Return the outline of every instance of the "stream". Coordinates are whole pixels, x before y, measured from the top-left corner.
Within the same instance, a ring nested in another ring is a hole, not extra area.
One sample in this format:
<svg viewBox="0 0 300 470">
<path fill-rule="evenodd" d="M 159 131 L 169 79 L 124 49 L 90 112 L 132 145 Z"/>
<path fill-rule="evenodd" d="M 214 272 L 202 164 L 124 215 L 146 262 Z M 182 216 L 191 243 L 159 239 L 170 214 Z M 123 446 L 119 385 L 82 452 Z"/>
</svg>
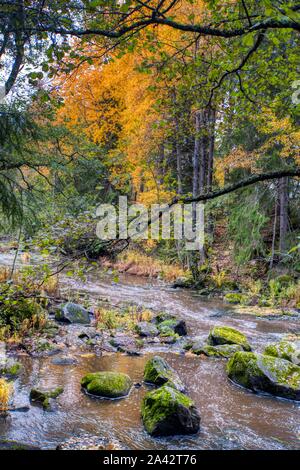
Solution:
<svg viewBox="0 0 300 470">
<path fill-rule="evenodd" d="M 55 409 L 47 412 L 38 406 L 31 406 L 28 412 L 13 412 L 6 418 L 0 418 L 0 438 L 14 440 L 36 445 L 44 449 L 54 449 L 63 442 L 75 437 L 93 440 L 95 436 L 118 442 L 123 448 L 130 449 L 279 449 L 300 449 L 300 404 L 292 401 L 251 393 L 229 382 L 225 370 L 226 360 L 184 355 L 165 347 L 158 352 L 175 368 L 186 385 L 188 394 L 192 397 L 201 414 L 201 429 L 198 435 L 161 438 L 152 438 L 144 430 L 140 417 L 140 409 L 142 398 L 149 388 L 143 384 L 140 388 L 134 388 L 126 399 L 112 401 L 93 398 L 84 394 L 80 386 L 81 377 L 88 372 L 107 370 L 128 373 L 135 383 L 141 383 L 145 362 L 157 351 L 150 348 L 140 357 L 131 357 L 119 353 L 100 357 L 78 354 L 78 364 L 65 366 L 51 364 L 54 357 L 38 358 L 23 356 L 17 359 L 23 364 L 22 374 L 15 382 L 14 405 L 19 406 L 29 406 L 29 389 L 38 384 L 50 388 L 62 385 L 65 392 L 58 398 Z M 248 315 L 235 314 L 219 300 L 206 300 L 190 290 L 172 289 L 161 282 L 121 274 L 118 282 L 112 282 L 112 276 L 95 270 L 89 273 L 85 282 L 61 276 L 63 290 L 71 290 L 95 298 L 106 298 L 113 303 L 130 302 L 158 311 L 165 311 L 185 320 L 189 331 L 194 336 L 206 338 L 213 325 L 227 325 L 237 328 L 246 334 L 255 351 L 260 351 L 267 342 L 278 341 L 285 333 L 299 333 L 299 317 L 282 317 L 270 319 Z M 11 255 L 0 253 L 0 265 L 11 265 Z"/>
</svg>

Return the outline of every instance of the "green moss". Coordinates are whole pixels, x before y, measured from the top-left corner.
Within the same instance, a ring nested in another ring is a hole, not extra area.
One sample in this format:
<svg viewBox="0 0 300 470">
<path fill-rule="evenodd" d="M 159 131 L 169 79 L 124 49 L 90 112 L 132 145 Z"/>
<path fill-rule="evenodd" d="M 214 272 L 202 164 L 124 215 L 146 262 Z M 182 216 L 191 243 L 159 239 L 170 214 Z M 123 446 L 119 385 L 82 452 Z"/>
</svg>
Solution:
<svg viewBox="0 0 300 470">
<path fill-rule="evenodd" d="M 251 348 L 247 340 L 246 336 L 237 330 L 233 328 L 225 326 L 219 327 L 214 327 L 210 332 L 208 339 L 208 344 L 214 346 L 228 344 L 236 344 L 242 346 L 243 349 L 247 351 L 251 351 Z"/>
<path fill-rule="evenodd" d="M 286 287 L 294 282 L 294 281 L 293 277 L 287 274 L 285 274 L 277 277 L 276 280 L 280 285 L 282 287 Z"/>
<path fill-rule="evenodd" d="M 0 365 L 0 375 L 4 375 L 12 377 L 14 377 L 18 375 L 20 373 L 22 366 L 19 362 L 13 362 L 9 360 L 4 364 Z"/>
<path fill-rule="evenodd" d="M 284 359 L 296 364 L 299 365 L 300 361 L 300 343 L 295 343 L 287 341 L 283 341 L 267 345 L 264 350 L 264 354 L 267 355 Z"/>
<path fill-rule="evenodd" d="M 166 385 L 156 390 L 147 393 L 143 400 L 141 413 L 145 428 L 150 435 L 165 435 L 185 433 L 193 433 L 197 432 L 199 428 L 200 418 L 191 399 L 173 388 Z M 181 419 L 181 413 L 184 418 L 186 419 Z"/>
<path fill-rule="evenodd" d="M 248 299 L 246 295 L 239 293 L 228 293 L 224 296 L 224 300 L 229 303 L 232 304 L 244 304 L 246 303 Z"/>
<path fill-rule="evenodd" d="M 288 361 L 270 356 L 259 354 L 241 352 L 237 352 L 229 361 L 227 365 L 227 372 L 229 377 L 238 384 L 255 391 L 260 391 L 270 393 L 277 396 L 296 400 L 300 401 L 300 367 Z"/>
<path fill-rule="evenodd" d="M 235 352 L 243 350 L 242 346 L 235 344 L 230 345 L 224 344 L 226 345 L 213 346 L 203 343 L 204 344 L 199 343 L 195 344 L 192 348 L 192 352 L 197 355 L 201 355 L 201 354 L 205 355 L 209 357 L 213 357 L 220 358 L 220 357 L 227 358 L 232 357 Z"/>
<path fill-rule="evenodd" d="M 185 388 L 183 384 L 175 370 L 171 368 L 167 362 L 162 358 L 158 356 L 154 356 L 153 358 L 147 361 L 144 372 L 144 381 L 159 386 L 161 386 L 167 383 L 170 386 L 182 392 L 183 392 Z"/>
<path fill-rule="evenodd" d="M 129 376 L 125 374 L 121 373 L 111 372 L 98 372 L 96 373 L 87 374 L 81 381 L 81 384 L 87 391 L 89 393 L 96 396 L 107 398 L 120 398 L 128 395 L 130 390 L 132 386 L 132 382 Z"/>
<path fill-rule="evenodd" d="M 166 321 L 174 321 L 175 319 L 176 318 L 172 315 L 168 314 L 164 312 L 160 312 L 154 319 L 156 324 L 160 324 Z"/>
<path fill-rule="evenodd" d="M 63 387 L 57 387 L 57 388 L 50 390 L 48 390 L 32 389 L 30 393 L 30 398 L 32 402 L 34 402 L 41 403 L 44 409 L 49 409 L 50 405 L 50 399 L 54 399 L 56 398 L 63 393 L 64 390 Z"/>
</svg>

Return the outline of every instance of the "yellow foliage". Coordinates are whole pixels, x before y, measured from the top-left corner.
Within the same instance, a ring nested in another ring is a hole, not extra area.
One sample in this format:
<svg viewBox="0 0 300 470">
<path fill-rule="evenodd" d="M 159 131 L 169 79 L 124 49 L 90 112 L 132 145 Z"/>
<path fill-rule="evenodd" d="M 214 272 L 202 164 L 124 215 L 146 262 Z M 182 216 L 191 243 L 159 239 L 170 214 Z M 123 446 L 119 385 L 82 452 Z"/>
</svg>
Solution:
<svg viewBox="0 0 300 470">
<path fill-rule="evenodd" d="M 9 400 L 10 402 L 10 397 L 12 393 L 12 384 L 2 378 L 0 378 L 0 412 L 5 412 L 8 410 Z"/>
<path fill-rule="evenodd" d="M 161 60 L 159 47 L 157 52 L 145 47 L 120 56 L 115 52 L 103 55 L 100 44 L 89 45 L 85 53 L 93 57 L 93 63 L 83 62 L 73 75 L 68 77 L 61 77 L 60 88 L 65 104 L 59 112 L 58 119 L 80 133 L 84 132 L 95 143 L 109 148 L 105 162 L 110 170 L 110 178 L 114 188 L 123 189 L 130 180 L 133 191 L 133 199 L 148 205 L 155 202 L 164 202 L 171 199 L 173 194 L 166 190 L 163 179 L 167 174 L 167 170 L 162 174 L 157 162 L 164 159 L 164 144 L 173 123 L 165 122 L 164 110 L 157 109 L 157 95 L 162 99 L 168 94 L 168 89 L 178 82 L 178 76 L 168 80 L 168 84 L 158 81 L 155 72 L 155 66 L 151 68 L 151 73 L 141 73 L 140 69 L 146 59 L 155 64 L 157 53 L 157 62 Z M 182 32 L 178 30 L 158 27 L 153 29 L 154 40 L 160 41 L 164 50 L 171 56 L 181 48 L 192 51 L 194 46 Z M 207 12 L 204 1 L 198 0 L 192 4 L 186 0 L 175 6 L 176 18 L 187 22 L 193 15 L 194 21 L 200 21 Z M 149 44 L 147 37 L 150 31 L 140 33 L 139 41 Z M 186 60 L 194 60 L 191 55 Z"/>
</svg>

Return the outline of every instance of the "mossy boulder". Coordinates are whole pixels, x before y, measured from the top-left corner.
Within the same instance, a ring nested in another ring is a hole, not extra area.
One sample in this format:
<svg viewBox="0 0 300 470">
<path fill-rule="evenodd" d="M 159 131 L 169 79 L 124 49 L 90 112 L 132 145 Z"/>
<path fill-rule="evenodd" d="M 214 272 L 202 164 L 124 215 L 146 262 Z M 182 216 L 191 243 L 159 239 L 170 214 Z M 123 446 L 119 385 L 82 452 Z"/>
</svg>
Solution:
<svg viewBox="0 0 300 470">
<path fill-rule="evenodd" d="M 202 354 L 209 357 L 223 358 L 227 358 L 232 357 L 235 353 L 239 351 L 243 351 L 242 345 L 235 344 L 229 345 L 231 344 L 226 344 L 217 346 L 213 346 L 200 341 L 193 344 L 191 348 L 191 352 L 197 355 L 201 355 Z"/>
<path fill-rule="evenodd" d="M 246 352 L 237 352 L 229 361 L 227 365 L 227 372 L 230 379 L 242 386 L 255 392 L 265 392 L 276 396 L 300 401 L 300 367 L 286 360 L 265 355 Z"/>
<path fill-rule="evenodd" d="M 161 335 L 166 336 L 177 334 L 179 336 L 186 336 L 187 334 L 187 330 L 185 321 L 181 320 L 173 319 L 168 319 L 158 324 L 158 329 Z"/>
<path fill-rule="evenodd" d="M 239 345 L 246 351 L 251 351 L 251 348 L 245 335 L 237 330 L 233 328 L 225 326 L 215 327 L 211 329 L 208 339 L 208 344 L 214 346 L 222 345 L 227 344 L 235 344 Z"/>
<path fill-rule="evenodd" d="M 161 356 L 155 356 L 147 362 L 145 367 L 144 374 L 144 381 L 158 386 L 161 386 L 167 383 L 171 387 L 172 387 L 181 392 L 184 392 L 185 387 L 177 373 Z"/>
<path fill-rule="evenodd" d="M 143 400 L 141 413 L 144 426 L 147 432 L 153 436 L 163 436 L 181 434 L 194 434 L 198 432 L 200 427 L 200 415 L 192 400 L 188 397 L 172 387 L 166 385 L 156 390 L 147 393 Z"/>
<path fill-rule="evenodd" d="M 289 361 L 297 365 L 300 365 L 300 341 L 292 342 L 284 340 L 280 342 L 267 345 L 263 353 L 267 355 L 284 359 Z"/>
<path fill-rule="evenodd" d="M 157 328 L 154 324 L 149 322 L 143 321 L 144 322 L 139 322 L 136 326 L 136 332 L 142 337 L 154 337 L 158 335 L 159 333 L 158 329 Z"/>
<path fill-rule="evenodd" d="M 98 397 L 113 399 L 120 398 L 124 397 L 128 395 L 133 384 L 129 376 L 123 373 L 103 371 L 104 372 L 99 372 L 87 374 L 81 381 L 82 386 L 89 394 L 94 395 Z"/>
<path fill-rule="evenodd" d="M 10 377 L 16 377 L 20 372 L 22 368 L 22 365 L 18 362 L 17 362 L 12 359 L 8 359 L 0 363 L 0 376 L 2 375 Z"/>
<path fill-rule="evenodd" d="M 74 324 L 90 324 L 90 319 L 89 312 L 85 308 L 80 305 L 70 302 L 68 302 L 60 307 L 60 309 L 56 313 L 54 318 L 58 321 Z"/>
<path fill-rule="evenodd" d="M 64 390 L 63 387 L 57 387 L 57 388 L 50 390 L 37 389 L 35 388 L 31 389 L 30 396 L 30 400 L 37 403 L 42 404 L 42 405 L 45 410 L 49 410 L 51 406 L 51 399 L 55 399 L 60 395 L 62 394 Z"/>
</svg>

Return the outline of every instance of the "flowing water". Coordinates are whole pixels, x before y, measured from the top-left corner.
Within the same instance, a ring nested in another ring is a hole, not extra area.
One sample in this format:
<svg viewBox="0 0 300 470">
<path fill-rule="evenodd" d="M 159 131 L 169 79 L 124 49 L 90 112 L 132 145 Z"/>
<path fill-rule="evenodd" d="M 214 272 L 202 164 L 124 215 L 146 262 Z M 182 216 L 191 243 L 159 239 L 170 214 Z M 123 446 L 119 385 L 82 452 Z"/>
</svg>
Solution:
<svg viewBox="0 0 300 470">
<path fill-rule="evenodd" d="M 170 438 L 156 439 L 149 437 L 143 428 L 140 417 L 141 400 L 147 390 L 147 385 L 132 389 L 129 397 L 121 400 L 110 401 L 92 398 L 82 393 L 79 379 L 89 371 L 112 370 L 128 373 L 135 383 L 142 383 L 144 364 L 155 352 L 150 350 L 142 357 L 131 357 L 120 354 L 100 357 L 78 356 L 78 365 L 63 366 L 53 365 L 52 358 L 41 358 L 21 357 L 24 366 L 22 374 L 15 383 L 15 406 L 29 405 L 29 390 L 37 384 L 52 387 L 60 385 L 64 386 L 64 393 L 58 398 L 56 408 L 49 413 L 36 406 L 31 406 L 29 412 L 12 412 L 8 418 L 0 420 L 0 438 L 12 439 L 38 445 L 43 448 L 54 448 L 62 442 L 75 436 L 99 436 L 118 441 L 123 447 L 131 449 L 300 449 L 300 408 L 299 403 L 267 396 L 257 395 L 241 388 L 228 381 L 225 371 L 226 361 L 219 359 L 208 359 L 166 351 L 161 353 L 177 371 L 187 386 L 188 393 L 194 400 L 201 413 L 201 432 L 194 436 L 178 436 Z M 88 274 L 87 282 L 81 283 L 73 279 L 61 278 L 64 288 L 87 294 L 96 299 L 105 297 L 115 304 L 122 302 L 131 302 L 160 311 L 164 310 L 185 319 L 192 336 L 207 337 L 210 327 L 217 324 L 231 325 L 244 332 L 256 351 L 260 351 L 267 342 L 277 340 L 287 333 L 299 333 L 299 319 L 291 317 L 268 320 L 260 317 L 235 315 L 220 302 L 204 300 L 191 291 L 170 289 L 161 283 L 130 276 L 121 275 L 118 283 L 113 282 L 109 276 L 96 272 Z M 1 255 L 0 264 L 8 264 L 9 258 Z"/>
</svg>

